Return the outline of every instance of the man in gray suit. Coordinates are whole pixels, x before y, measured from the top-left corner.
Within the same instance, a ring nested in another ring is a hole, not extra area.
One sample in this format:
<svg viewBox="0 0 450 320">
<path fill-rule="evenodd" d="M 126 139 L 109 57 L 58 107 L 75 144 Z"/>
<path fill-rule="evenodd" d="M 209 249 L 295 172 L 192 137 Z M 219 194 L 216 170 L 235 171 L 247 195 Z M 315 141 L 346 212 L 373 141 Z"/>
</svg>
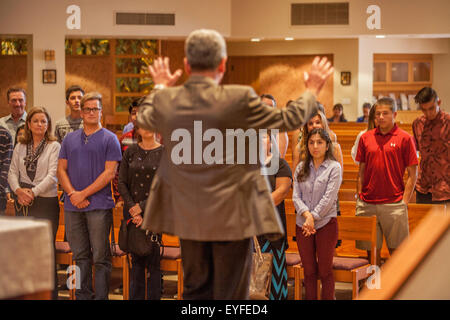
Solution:
<svg viewBox="0 0 450 320">
<path fill-rule="evenodd" d="M 181 86 L 172 87 L 181 75 L 181 69 L 171 74 L 168 58 L 158 58 L 149 70 L 155 84 L 155 90 L 142 102 L 138 115 L 137 122 L 140 127 L 161 133 L 165 147 L 160 165 L 152 184 L 144 216 L 143 229 L 177 235 L 180 239 L 184 276 L 184 299 L 248 299 L 249 279 L 251 270 L 252 236 L 264 234 L 274 239 L 283 236 L 283 228 L 273 205 L 266 178 L 260 171 L 260 163 L 251 163 L 252 154 L 246 150 L 245 161 L 234 153 L 241 147 L 228 142 L 241 137 L 244 130 L 250 141 L 253 135 L 247 133 L 255 129 L 279 129 L 287 131 L 299 128 L 316 108 L 315 99 L 333 69 L 326 58 L 314 60 L 310 72 L 305 73 L 306 92 L 285 108 L 279 109 L 264 105 L 251 87 L 235 85 L 219 85 L 226 69 L 226 45 L 223 37 L 214 30 L 196 30 L 190 34 L 185 43 L 185 70 L 190 78 Z"/>
</svg>

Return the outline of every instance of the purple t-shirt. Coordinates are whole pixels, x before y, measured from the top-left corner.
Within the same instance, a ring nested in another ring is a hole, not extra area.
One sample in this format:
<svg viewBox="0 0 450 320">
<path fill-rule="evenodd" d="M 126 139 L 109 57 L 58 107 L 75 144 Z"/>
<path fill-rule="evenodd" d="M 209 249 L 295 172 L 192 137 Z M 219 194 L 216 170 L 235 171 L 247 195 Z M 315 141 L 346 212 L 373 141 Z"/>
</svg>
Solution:
<svg viewBox="0 0 450 320">
<path fill-rule="evenodd" d="M 89 136 L 87 140 L 82 128 L 68 134 L 63 141 L 58 159 L 67 159 L 67 172 L 72 185 L 76 190 L 80 191 L 92 184 L 105 169 L 105 161 L 121 161 L 122 159 L 120 144 L 115 134 L 104 128 Z M 83 209 L 79 209 L 73 206 L 68 196 L 65 198 L 64 205 L 65 210 L 72 211 L 81 211 L 104 210 L 114 208 L 114 202 L 112 196 L 111 185 L 108 184 L 102 189 L 87 198 L 91 205 Z"/>
</svg>

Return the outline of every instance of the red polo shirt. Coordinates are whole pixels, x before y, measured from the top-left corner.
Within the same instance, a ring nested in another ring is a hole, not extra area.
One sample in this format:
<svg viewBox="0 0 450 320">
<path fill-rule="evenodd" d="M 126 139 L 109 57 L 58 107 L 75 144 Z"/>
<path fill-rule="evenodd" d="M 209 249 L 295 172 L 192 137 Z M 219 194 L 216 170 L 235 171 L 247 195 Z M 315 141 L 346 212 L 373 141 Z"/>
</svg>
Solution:
<svg viewBox="0 0 450 320">
<path fill-rule="evenodd" d="M 368 131 L 361 136 L 358 149 L 356 160 L 366 164 L 364 174 L 364 183 L 361 191 L 359 195 L 360 199 L 368 203 L 378 204 L 398 202 L 402 200 L 404 191 L 404 185 L 403 178 L 406 167 L 418 164 L 417 155 L 413 137 L 403 130 L 395 124 L 391 131 L 384 135 L 381 132 L 378 128 Z"/>
</svg>

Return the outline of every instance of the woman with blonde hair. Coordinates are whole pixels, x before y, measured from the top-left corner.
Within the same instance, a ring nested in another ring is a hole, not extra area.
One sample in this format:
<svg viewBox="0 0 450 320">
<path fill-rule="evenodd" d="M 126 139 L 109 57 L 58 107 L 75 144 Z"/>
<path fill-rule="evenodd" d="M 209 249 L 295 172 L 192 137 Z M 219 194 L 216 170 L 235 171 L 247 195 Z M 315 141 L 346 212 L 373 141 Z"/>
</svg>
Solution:
<svg viewBox="0 0 450 320">
<path fill-rule="evenodd" d="M 333 154 L 335 158 L 340 164 L 343 172 L 343 157 L 341 148 L 337 140 L 336 134 L 330 130 L 326 116 L 320 110 L 310 116 L 309 120 L 307 122 L 300 131 L 299 135 L 297 139 L 298 140 L 293 153 L 293 165 L 292 170 L 294 173 L 299 163 L 305 159 L 307 151 L 306 139 L 302 139 L 302 137 L 307 137 L 309 132 L 316 128 L 322 128 L 327 132 L 331 139 L 333 147 Z"/>
<path fill-rule="evenodd" d="M 24 134 L 19 140 L 13 152 L 8 178 L 11 191 L 15 194 L 15 200 L 16 216 L 31 216 L 40 219 L 45 219 L 51 221 L 53 236 L 53 243 L 54 243 L 59 222 L 59 204 L 57 194 L 57 179 L 56 174 L 60 145 L 52 134 L 52 123 L 49 115 L 45 108 L 41 107 L 33 107 L 27 115 Z M 53 293 L 53 299 L 57 299 L 56 282 L 55 277 L 55 289 Z"/>
</svg>

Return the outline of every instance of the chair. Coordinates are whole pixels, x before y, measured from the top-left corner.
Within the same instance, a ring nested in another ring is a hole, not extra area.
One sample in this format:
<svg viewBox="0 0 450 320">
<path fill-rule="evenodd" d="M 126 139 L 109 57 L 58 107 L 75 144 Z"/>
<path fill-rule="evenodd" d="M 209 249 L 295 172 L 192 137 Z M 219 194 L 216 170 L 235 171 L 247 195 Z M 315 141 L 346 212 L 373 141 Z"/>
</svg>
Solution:
<svg viewBox="0 0 450 320">
<path fill-rule="evenodd" d="M 60 211 L 59 218 L 59 224 L 56 237 L 55 244 L 55 263 L 63 265 L 74 266 L 75 262 L 73 259 L 73 255 L 68 241 L 64 241 L 65 230 L 64 213 L 64 204 L 61 202 L 59 202 Z M 72 282 L 72 288 L 69 288 L 69 299 L 74 301 L 75 297 L 75 284 L 76 283 Z"/>
<path fill-rule="evenodd" d="M 286 213 L 287 236 L 288 248 L 285 253 L 286 255 L 286 260 L 287 272 L 288 278 L 294 278 L 294 300 L 301 300 L 302 293 L 301 278 L 303 278 L 303 268 L 301 268 L 301 260 L 295 238 L 296 236 L 296 215 L 292 213 Z M 296 265 L 300 268 L 295 268 Z"/>
<path fill-rule="evenodd" d="M 6 205 L 5 214 L 7 216 L 15 216 L 15 213 L 14 200 L 10 201 L 7 201 Z"/>
<path fill-rule="evenodd" d="M 339 238 L 343 240 L 355 240 L 370 241 L 372 253 L 370 262 L 366 259 L 354 257 L 335 256 L 333 260 L 333 269 L 335 281 L 342 282 L 350 282 L 353 284 L 352 293 L 352 298 L 355 299 L 358 297 L 359 289 L 359 281 L 367 278 L 372 274 L 369 274 L 371 265 L 376 265 L 376 216 L 366 217 L 361 217 L 337 216 Z M 295 278 L 295 287 L 299 286 L 300 288 L 295 290 L 301 290 L 301 283 L 304 277 L 302 267 L 297 265 L 293 267 L 297 274 L 297 278 Z"/>
<path fill-rule="evenodd" d="M 183 273 L 181 255 L 181 251 L 178 237 L 173 236 L 165 234 L 163 234 L 162 239 L 163 246 L 164 246 L 161 259 L 160 265 L 161 271 L 170 271 L 177 272 L 178 279 L 177 284 L 177 299 L 180 300 L 182 299 L 183 287 Z"/>
<path fill-rule="evenodd" d="M 129 300 L 130 288 L 129 290 L 130 278 L 130 268 L 129 257 L 127 253 L 121 250 L 118 244 L 118 237 L 120 226 L 121 221 L 123 218 L 123 207 L 119 206 L 113 209 L 113 227 L 111 230 L 111 236 L 114 231 L 114 237 L 115 243 L 112 243 L 112 249 L 113 253 L 112 260 L 112 267 L 122 269 L 123 293 L 123 300 Z"/>
</svg>

